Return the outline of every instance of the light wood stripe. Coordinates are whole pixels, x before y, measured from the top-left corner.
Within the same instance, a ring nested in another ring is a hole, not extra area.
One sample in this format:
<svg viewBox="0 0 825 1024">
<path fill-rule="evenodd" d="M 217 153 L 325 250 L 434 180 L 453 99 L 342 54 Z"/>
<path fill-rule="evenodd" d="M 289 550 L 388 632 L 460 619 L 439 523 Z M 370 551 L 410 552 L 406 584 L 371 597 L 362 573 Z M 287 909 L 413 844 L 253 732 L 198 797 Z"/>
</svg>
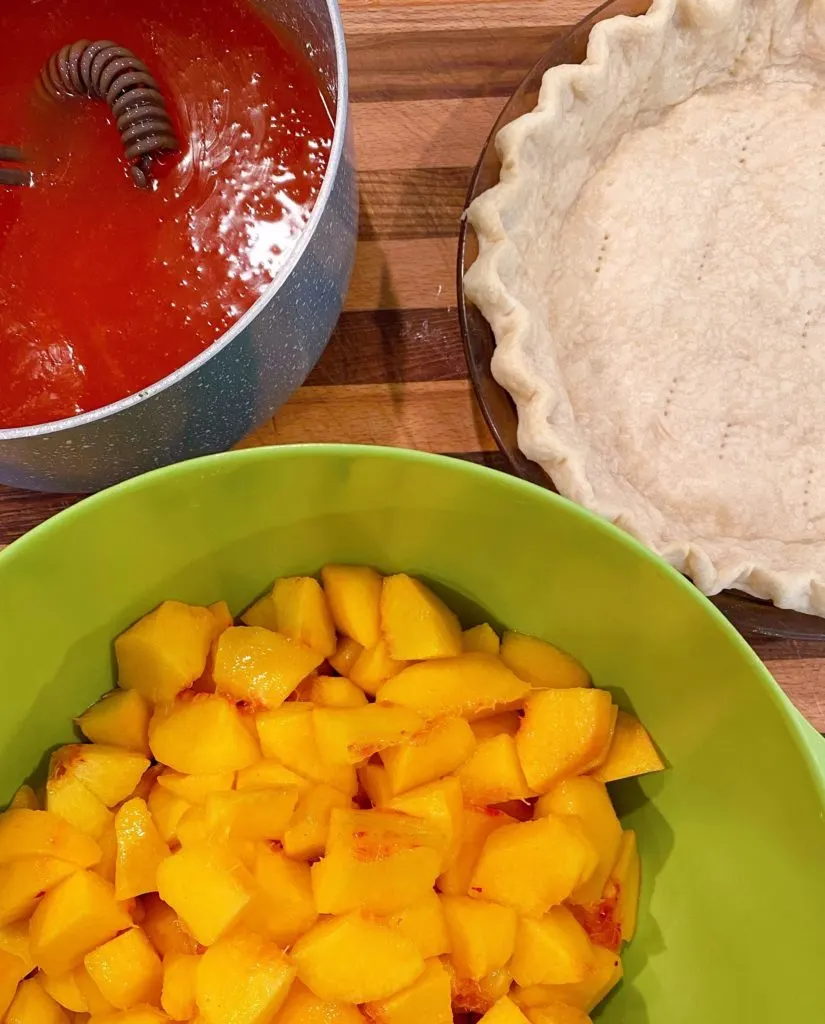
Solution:
<svg viewBox="0 0 825 1024">
<path fill-rule="evenodd" d="M 340 442 L 406 447 L 430 452 L 451 453 L 493 451 L 495 446 L 477 407 L 470 384 L 466 381 L 437 382 L 302 388 L 274 419 L 245 440 L 239 447 L 251 447 L 275 444 Z"/>
<path fill-rule="evenodd" d="M 362 240 L 437 237 L 456 237 L 472 171 L 469 167 L 409 169 L 389 171 L 362 171 L 359 176 L 360 194 L 360 213 L 359 236 Z"/>
<path fill-rule="evenodd" d="M 407 240 L 366 241 L 358 243 L 354 273 L 345 306 L 346 311 L 421 308 L 441 309 L 456 306 L 456 272 L 457 242 L 450 237 Z"/>
<path fill-rule="evenodd" d="M 798 660 L 766 660 L 765 665 L 798 709 L 819 732 L 825 732 L 825 659 L 802 658 Z M 800 649 L 804 652 L 804 643 Z"/>
<path fill-rule="evenodd" d="M 352 114 L 358 168 L 363 171 L 395 170 L 409 168 L 474 167 L 495 121 L 504 105 L 503 99 L 498 97 L 458 100 L 428 100 L 401 102 L 358 103 L 353 105 Z"/>
<path fill-rule="evenodd" d="M 473 3 L 471 12 L 467 10 L 467 5 L 454 2 L 446 4 L 441 0 L 424 1 L 413 4 L 387 3 L 379 5 L 370 0 L 341 0 L 346 33 L 349 37 L 356 38 L 360 35 L 377 33 L 388 34 L 416 31 L 438 32 L 466 30 L 470 27 L 501 30 L 530 27 L 565 27 L 575 23 L 592 8 L 577 0 L 510 0 Z"/>
</svg>

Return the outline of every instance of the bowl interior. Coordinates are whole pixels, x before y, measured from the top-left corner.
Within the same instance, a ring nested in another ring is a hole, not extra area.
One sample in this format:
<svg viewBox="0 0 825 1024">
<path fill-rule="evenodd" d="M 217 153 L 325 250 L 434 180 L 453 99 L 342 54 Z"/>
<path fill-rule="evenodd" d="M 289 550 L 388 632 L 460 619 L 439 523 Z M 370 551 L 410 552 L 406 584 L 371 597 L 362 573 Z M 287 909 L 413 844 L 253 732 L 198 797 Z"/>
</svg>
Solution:
<svg viewBox="0 0 825 1024">
<path fill-rule="evenodd" d="M 582 657 L 595 679 L 646 721 L 671 768 L 664 774 L 614 787 L 625 825 L 638 829 L 644 876 L 639 933 L 625 954 L 626 980 L 598 1016 L 606 1024 L 772 1022 L 786 1018 L 791 993 L 799 1019 L 823 1019 L 825 978 L 820 968 L 818 926 L 825 913 L 825 804 L 822 773 L 791 707 L 741 639 L 693 588 L 625 535 L 556 496 L 509 477 L 446 459 L 378 449 L 306 447 L 247 451 L 190 462 L 127 483 L 75 506 L 0 554 L 2 685 L 0 806 L 25 778 L 42 767 L 45 752 L 72 737 L 70 720 L 113 683 L 111 638 L 164 597 L 207 603 L 225 597 L 236 613 L 279 575 L 314 571 L 330 560 L 371 563 L 386 571 L 405 569 L 433 582 L 470 625 L 483 619 L 546 637 Z"/>
</svg>

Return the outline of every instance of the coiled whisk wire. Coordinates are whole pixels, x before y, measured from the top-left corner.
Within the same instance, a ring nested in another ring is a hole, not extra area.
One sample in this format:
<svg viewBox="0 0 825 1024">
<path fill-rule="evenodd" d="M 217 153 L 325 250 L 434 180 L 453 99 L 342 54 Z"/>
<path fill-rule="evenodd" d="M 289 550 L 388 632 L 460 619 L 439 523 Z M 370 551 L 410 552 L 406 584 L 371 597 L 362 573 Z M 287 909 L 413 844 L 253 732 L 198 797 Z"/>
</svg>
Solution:
<svg viewBox="0 0 825 1024">
<path fill-rule="evenodd" d="M 159 86 L 146 65 L 129 50 L 108 40 L 95 41 L 81 40 L 64 47 L 52 55 L 41 71 L 40 81 L 46 95 L 54 99 L 86 97 L 105 101 L 111 109 L 119 131 L 132 178 L 138 187 L 148 188 L 152 158 L 163 152 L 173 152 L 179 150 L 179 142 Z"/>
</svg>

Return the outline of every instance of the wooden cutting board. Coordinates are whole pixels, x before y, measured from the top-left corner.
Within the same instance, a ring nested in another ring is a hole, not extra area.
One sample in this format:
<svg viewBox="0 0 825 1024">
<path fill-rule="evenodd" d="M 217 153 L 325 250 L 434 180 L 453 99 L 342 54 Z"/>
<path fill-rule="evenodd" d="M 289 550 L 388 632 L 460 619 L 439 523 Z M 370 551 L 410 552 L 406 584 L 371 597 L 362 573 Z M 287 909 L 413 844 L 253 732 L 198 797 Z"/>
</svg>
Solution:
<svg viewBox="0 0 825 1024">
<path fill-rule="evenodd" d="M 456 313 L 456 237 L 470 174 L 492 125 L 510 93 L 553 40 L 593 9 L 590 0 L 342 0 L 350 57 L 352 109 L 361 192 L 360 236 L 355 272 L 345 310 L 329 348 L 307 383 L 276 417 L 244 442 L 242 446 L 325 441 L 395 445 L 448 454 L 506 470 L 474 401 L 465 366 Z M 825 731 L 825 642 L 763 641 L 755 647 L 793 701 L 820 731 Z M 37 495 L 0 487 L 0 545 L 7 544 L 78 498 Z"/>
</svg>

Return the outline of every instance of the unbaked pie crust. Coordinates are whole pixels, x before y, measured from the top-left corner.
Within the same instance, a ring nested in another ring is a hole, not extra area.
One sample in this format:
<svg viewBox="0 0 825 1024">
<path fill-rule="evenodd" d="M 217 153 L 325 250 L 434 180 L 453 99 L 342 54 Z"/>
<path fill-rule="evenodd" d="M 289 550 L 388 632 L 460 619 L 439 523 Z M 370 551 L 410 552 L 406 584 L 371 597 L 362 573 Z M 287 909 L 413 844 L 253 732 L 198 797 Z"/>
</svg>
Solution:
<svg viewBox="0 0 825 1024">
<path fill-rule="evenodd" d="M 500 183 L 473 203 L 468 214 L 479 238 L 480 255 L 465 277 L 466 291 L 491 323 L 497 342 L 492 371 L 518 404 L 520 448 L 545 468 L 562 494 L 601 514 L 651 546 L 708 594 L 732 587 L 803 612 L 825 613 L 825 0 L 656 0 L 646 16 L 606 20 L 592 29 L 586 62 L 548 70 L 536 109 L 505 127 L 496 140 L 502 163 Z"/>
</svg>

